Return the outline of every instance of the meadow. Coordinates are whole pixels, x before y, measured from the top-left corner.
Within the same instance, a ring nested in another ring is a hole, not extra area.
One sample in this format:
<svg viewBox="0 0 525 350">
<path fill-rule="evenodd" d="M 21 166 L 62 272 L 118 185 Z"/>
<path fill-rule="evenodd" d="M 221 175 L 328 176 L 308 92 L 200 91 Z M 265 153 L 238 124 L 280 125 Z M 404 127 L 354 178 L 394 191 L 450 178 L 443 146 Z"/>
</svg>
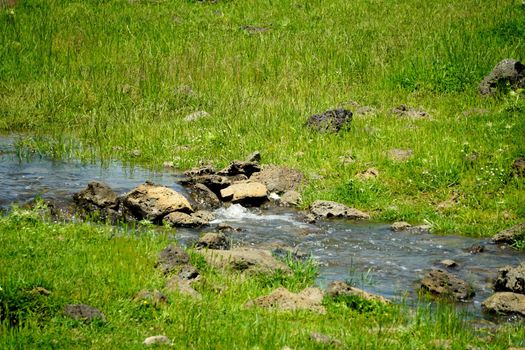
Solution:
<svg viewBox="0 0 525 350">
<path fill-rule="evenodd" d="M 301 190 L 303 209 L 316 199 L 335 200 L 370 213 L 374 222 L 408 221 L 413 224 L 429 223 L 435 233 L 488 237 L 523 220 L 525 216 L 525 178 L 512 175 L 513 160 L 525 155 L 525 94 L 503 88 L 496 96 L 480 97 L 477 85 L 501 59 L 510 58 L 525 61 L 525 3 L 517 0 L 397 0 L 310 0 L 219 0 L 215 1 L 163 0 L 66 1 L 62 0 L 0 0 L 0 134 L 16 134 L 18 156 L 34 154 L 61 160 L 76 159 L 106 165 L 111 161 L 160 170 L 169 161 L 182 171 L 206 162 L 220 168 L 259 150 L 264 164 L 284 165 L 304 172 L 307 182 Z M 164 308 L 139 305 L 131 300 L 138 290 L 164 287 L 162 277 L 153 267 L 158 252 L 167 245 L 168 235 L 151 230 L 121 231 L 114 227 L 84 223 L 52 223 L 37 210 L 15 208 L 0 218 L 0 312 L 0 348 L 141 348 L 145 336 L 167 334 L 176 348 L 251 349 L 311 349 L 336 347 L 311 341 L 310 332 L 323 332 L 341 341 L 346 349 L 506 349 L 512 346 L 525 346 L 523 328 L 518 324 L 475 324 L 448 304 L 395 305 L 384 307 L 351 305 L 343 301 L 326 300 L 327 315 L 304 312 L 283 313 L 244 308 L 245 301 L 283 285 L 297 291 L 314 283 L 314 266 L 292 263 L 294 276 L 261 276 L 249 280 L 216 272 L 191 254 L 208 284 L 197 287 L 204 299 L 199 301 L 173 294 Z M 309 116 L 334 108 L 346 108 L 355 112 L 364 105 L 370 113 L 355 113 L 350 127 L 336 134 L 314 132 L 304 125 Z M 59 310 L 72 301 L 100 307 L 109 322 L 86 325 L 65 318 Z M 428 112 L 425 118 L 399 117 L 390 111 L 402 104 Z M 15 306 L 10 315 L 21 320 L 15 328 L 6 317 L 5 305 Z M 399 161 L 390 156 L 394 150 L 409 150 L 410 157 Z M 378 177 L 365 180 L 358 175 L 370 168 L 378 169 Z M 210 115 L 188 122 L 186 115 L 205 110 Z M 34 295 L 35 286 L 50 290 L 50 296 Z"/>
</svg>

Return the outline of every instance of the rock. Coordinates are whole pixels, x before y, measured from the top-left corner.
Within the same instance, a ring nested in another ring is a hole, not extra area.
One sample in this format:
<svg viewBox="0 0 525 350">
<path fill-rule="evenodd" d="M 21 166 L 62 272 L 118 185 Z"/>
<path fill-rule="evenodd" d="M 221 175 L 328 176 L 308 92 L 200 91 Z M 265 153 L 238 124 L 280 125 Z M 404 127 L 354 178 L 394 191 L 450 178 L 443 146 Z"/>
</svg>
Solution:
<svg viewBox="0 0 525 350">
<path fill-rule="evenodd" d="M 96 320 L 101 320 L 99 321 L 105 322 L 106 320 L 105 316 L 101 311 L 96 308 L 83 304 L 67 304 L 64 308 L 64 313 L 66 316 L 78 321 L 82 321 L 88 324 Z"/>
<path fill-rule="evenodd" d="M 329 201 L 317 200 L 312 203 L 310 207 L 310 211 L 317 217 L 326 218 L 333 218 L 362 219 L 369 219 L 369 215 L 356 209 L 347 207 L 346 205 L 340 203 Z"/>
<path fill-rule="evenodd" d="M 256 205 L 260 204 L 264 202 L 268 199 L 267 194 L 268 190 L 267 190 L 266 186 L 261 183 L 257 182 L 243 182 L 239 183 L 235 183 L 228 187 L 220 191 L 221 198 L 226 201 L 230 201 L 233 203 L 238 203 L 252 205 Z"/>
<path fill-rule="evenodd" d="M 492 237 L 492 241 L 499 244 L 503 243 L 512 244 L 517 241 L 525 238 L 525 222 L 516 225 L 508 229 L 499 232 L 494 236 Z"/>
<path fill-rule="evenodd" d="M 126 195 L 123 200 L 123 205 L 136 219 L 140 220 L 145 219 L 153 221 L 158 221 L 168 214 L 176 211 L 188 213 L 194 212 L 191 206 L 185 197 L 172 189 L 147 182 L 139 186 Z"/>
<path fill-rule="evenodd" d="M 391 149 L 389 152 L 389 158 L 394 161 L 403 162 L 408 160 L 413 155 L 413 151 L 410 149 Z"/>
<path fill-rule="evenodd" d="M 439 265 L 440 264 L 448 268 L 454 268 L 458 266 L 457 262 L 453 261 L 455 260 L 448 259 L 444 259 L 440 261 L 439 260 Z"/>
<path fill-rule="evenodd" d="M 298 192 L 291 190 L 286 192 L 281 196 L 279 200 L 281 205 L 286 206 L 298 206 L 301 202 L 301 196 Z"/>
<path fill-rule="evenodd" d="M 236 271 L 245 273 L 254 274 L 262 273 L 265 274 L 272 274 L 280 271 L 287 274 L 291 273 L 291 269 L 287 265 L 273 257 L 271 253 L 265 250 L 250 248 L 236 248 L 229 250 L 213 250 L 211 249 L 198 251 L 203 255 L 208 264 L 216 268 Z"/>
<path fill-rule="evenodd" d="M 213 174 L 203 175 L 197 176 L 182 180 L 181 183 L 185 185 L 194 185 L 200 183 L 208 188 L 218 196 L 220 196 L 220 190 L 224 189 L 232 184 L 232 180 L 227 177 Z"/>
<path fill-rule="evenodd" d="M 379 171 L 375 168 L 369 168 L 364 171 L 363 171 L 356 175 L 356 178 L 360 180 L 364 181 L 372 179 L 377 178 L 379 174 Z"/>
<path fill-rule="evenodd" d="M 137 293 L 133 298 L 133 301 L 154 306 L 154 307 L 158 307 L 168 304 L 168 299 L 164 294 L 157 290 L 152 291 L 142 290 Z"/>
<path fill-rule="evenodd" d="M 367 106 L 360 106 L 355 110 L 355 114 L 358 115 L 362 116 L 373 115 L 377 113 L 375 109 L 375 108 Z"/>
<path fill-rule="evenodd" d="M 195 279 L 185 279 L 179 276 L 174 276 L 168 280 L 166 284 L 166 290 L 171 293 L 176 292 L 185 295 L 189 296 L 196 299 L 201 299 L 203 296 L 192 287 L 192 283 Z"/>
<path fill-rule="evenodd" d="M 169 244 L 166 248 L 159 253 L 159 257 L 156 266 L 161 269 L 162 273 L 166 275 L 178 269 L 180 269 L 182 265 L 188 264 L 189 260 L 189 255 L 180 247 Z"/>
<path fill-rule="evenodd" d="M 258 34 L 263 33 L 270 30 L 270 28 L 266 27 L 259 27 L 248 25 L 242 25 L 240 28 L 249 34 Z"/>
<path fill-rule="evenodd" d="M 518 266 L 514 268 L 510 266 L 506 266 L 499 269 L 497 278 L 494 284 L 494 291 L 507 291 L 516 293 L 525 294 L 525 261 Z"/>
<path fill-rule="evenodd" d="M 201 249 L 205 248 L 209 249 L 226 250 L 230 248 L 230 242 L 225 234 L 221 232 L 220 233 L 212 232 L 208 232 L 201 237 L 196 244 L 196 249 Z"/>
<path fill-rule="evenodd" d="M 316 114 L 309 117 L 306 123 L 306 125 L 312 129 L 316 130 L 320 132 L 339 132 L 345 125 L 350 125 L 352 118 L 352 112 L 348 110 L 344 109 L 336 109 L 334 110 L 329 110 L 321 114 Z"/>
<path fill-rule="evenodd" d="M 246 161 L 249 162 L 260 162 L 261 158 L 261 155 L 259 151 L 255 151 L 247 157 Z"/>
<path fill-rule="evenodd" d="M 221 206 L 221 202 L 215 193 L 203 184 L 198 183 L 191 187 L 191 192 L 190 194 L 192 198 L 197 204 L 197 208 L 202 209 L 216 209 Z"/>
<path fill-rule="evenodd" d="M 129 153 L 133 156 L 136 157 L 140 157 L 142 154 L 141 150 L 137 149 L 133 150 Z"/>
<path fill-rule="evenodd" d="M 51 295 L 51 291 L 43 287 L 37 286 L 38 287 L 34 287 L 31 291 L 31 293 L 35 294 L 44 295 L 42 296 L 47 296 Z"/>
<path fill-rule="evenodd" d="M 307 288 L 298 293 L 293 293 L 282 287 L 280 287 L 268 295 L 259 297 L 250 301 L 245 304 L 245 307 L 249 307 L 258 306 L 264 308 L 275 308 L 282 311 L 308 310 L 320 313 L 326 313 L 326 309 L 322 306 L 323 292 L 318 288 Z"/>
<path fill-rule="evenodd" d="M 482 304 L 483 309 L 488 312 L 500 314 L 518 314 L 525 318 L 525 295 L 516 293 L 508 292 L 499 292 L 494 294 L 485 300 Z"/>
<path fill-rule="evenodd" d="M 184 172 L 184 175 L 190 177 L 202 176 L 207 175 L 211 175 L 216 173 L 216 171 L 212 166 L 206 165 L 205 166 L 201 166 L 199 167 L 193 168 Z"/>
<path fill-rule="evenodd" d="M 421 225 L 413 226 L 407 229 L 410 233 L 414 233 L 421 234 L 430 233 L 432 228 L 432 226 L 427 224 L 425 225 Z"/>
<path fill-rule="evenodd" d="M 272 165 L 267 165 L 262 168 L 260 172 L 256 173 L 251 176 L 250 181 L 259 182 L 265 185 L 270 192 L 276 192 L 277 194 L 281 194 L 287 191 L 296 190 L 304 183 L 304 175 L 299 171 L 287 167 Z"/>
<path fill-rule="evenodd" d="M 90 206 L 95 206 L 99 208 L 116 208 L 118 205 L 118 197 L 116 193 L 106 184 L 98 181 L 94 181 L 89 183 L 85 189 L 73 195 L 73 199 L 77 205 L 81 207 Z"/>
<path fill-rule="evenodd" d="M 167 169 L 171 169 L 175 167 L 175 165 L 173 161 L 167 161 L 163 162 L 163 167 Z"/>
<path fill-rule="evenodd" d="M 467 300 L 473 297 L 475 295 L 473 288 L 464 281 L 449 273 L 440 269 L 436 269 L 427 273 L 421 282 L 421 288 L 430 292 L 431 293 L 441 297 L 450 298 L 454 300 L 461 301 Z"/>
<path fill-rule="evenodd" d="M 326 292 L 329 297 L 335 298 L 347 296 L 355 296 L 369 301 L 378 302 L 384 304 L 389 304 L 390 302 L 389 300 L 381 296 L 372 294 L 357 288 L 351 286 L 343 281 L 332 281 L 328 287 Z"/>
<path fill-rule="evenodd" d="M 464 249 L 463 250 L 471 254 L 477 254 L 481 253 L 485 251 L 485 246 L 483 245 L 475 244 L 471 246 Z"/>
<path fill-rule="evenodd" d="M 313 333 L 310 333 L 310 339 L 315 342 L 320 344 L 327 345 L 334 347 L 337 347 L 342 346 L 342 342 L 339 340 L 335 338 L 322 333 L 315 332 L 311 332 Z"/>
<path fill-rule="evenodd" d="M 512 172 L 513 176 L 520 177 L 525 177 L 525 156 L 524 158 L 523 156 L 518 158 L 513 162 L 512 167 Z"/>
<path fill-rule="evenodd" d="M 413 119 L 431 119 L 431 115 L 427 112 L 422 109 L 418 108 L 418 109 L 402 104 L 397 107 L 393 108 L 391 111 L 392 114 L 397 116 L 399 117 L 403 117 Z"/>
<path fill-rule="evenodd" d="M 201 210 L 194 213 L 189 214 L 182 212 L 173 212 L 167 215 L 163 219 L 163 221 L 168 224 L 175 227 L 196 227 L 208 225 L 211 221 L 215 219 L 214 215 L 210 211 Z"/>
<path fill-rule="evenodd" d="M 143 343 L 143 344 L 147 346 L 156 345 L 171 345 L 171 342 L 169 338 L 163 335 L 157 335 L 155 336 L 151 336 L 145 339 Z"/>
<path fill-rule="evenodd" d="M 390 227 L 391 230 L 396 232 L 403 231 L 407 230 L 407 229 L 412 227 L 412 225 L 406 222 L 402 221 L 400 222 L 394 222 Z"/>
<path fill-rule="evenodd" d="M 210 115 L 208 112 L 204 111 L 197 111 L 185 116 L 184 120 L 188 122 L 190 122 L 198 120 L 204 118 L 209 117 Z"/>
<path fill-rule="evenodd" d="M 497 64 L 493 69 L 482 81 L 479 86 L 479 93 L 482 95 L 493 95 L 498 92 L 498 90 L 507 86 L 514 90 L 525 87 L 525 65 L 514 59 L 504 59 Z"/>
<path fill-rule="evenodd" d="M 186 265 L 181 265 L 179 271 L 177 275 L 180 278 L 184 280 L 197 280 L 200 276 L 200 275 L 197 269 L 193 266 L 189 264 L 184 264 Z"/>
<path fill-rule="evenodd" d="M 217 173 L 218 175 L 227 176 L 245 175 L 249 178 L 252 174 L 261 170 L 261 168 L 258 162 L 254 162 L 234 161 L 227 167 Z"/>
</svg>

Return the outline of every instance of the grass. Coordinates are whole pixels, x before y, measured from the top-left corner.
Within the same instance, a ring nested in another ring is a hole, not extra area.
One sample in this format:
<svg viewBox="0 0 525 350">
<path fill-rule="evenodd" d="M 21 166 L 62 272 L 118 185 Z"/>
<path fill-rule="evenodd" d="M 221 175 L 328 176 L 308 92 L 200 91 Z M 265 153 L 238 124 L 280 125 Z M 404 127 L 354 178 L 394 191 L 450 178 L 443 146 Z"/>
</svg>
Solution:
<svg viewBox="0 0 525 350">
<path fill-rule="evenodd" d="M 174 348 L 214 349 L 280 349 L 286 346 L 296 349 L 333 348 L 310 340 L 310 332 L 322 332 L 343 342 L 342 348 L 397 349 L 437 349 L 448 343 L 451 349 L 464 349 L 470 346 L 486 349 L 506 349 L 510 346 L 524 346 L 524 330 L 521 324 L 509 324 L 494 328 L 474 328 L 467 318 L 447 304 L 432 305 L 423 301 L 415 308 L 399 305 L 383 306 L 355 298 L 336 300 L 327 298 L 324 303 L 327 311 L 325 315 L 305 311 L 285 312 L 243 307 L 247 301 L 283 285 L 296 291 L 312 284 L 314 275 L 311 265 L 293 263 L 294 274 L 290 277 L 276 276 L 260 276 L 248 279 L 235 274 L 224 274 L 208 266 L 195 252 L 191 252 L 191 260 L 200 271 L 204 279 L 196 287 L 203 297 L 201 301 L 164 290 L 164 277 L 154 266 L 158 252 L 168 244 L 168 236 L 146 229 L 139 231 L 115 231 L 115 227 L 91 224 L 53 223 L 45 220 L 45 211 L 14 208 L 9 215 L 0 218 L 0 314 L 0 349 L 38 348 L 121 348 L 130 349 L 143 347 L 142 342 L 147 336 L 164 334 L 172 340 Z M 105 315 L 108 321 L 88 324 L 66 318 L 61 311 L 67 303 L 83 303 L 99 308 Z M 143 289 L 159 289 L 168 295 L 169 304 L 156 307 L 132 301 L 134 294 Z M 51 291 L 48 296 L 33 292 L 37 286 Z"/>
<path fill-rule="evenodd" d="M 504 94 L 494 98 L 479 98 L 476 84 L 502 59 L 509 57 L 524 60 L 525 6 L 518 1 L 507 0 L 489 4 L 478 0 L 422 2 L 407 0 L 379 4 L 373 1 L 254 1 L 87 1 L 81 2 L 49 1 L 21 1 L 14 7 L 0 10 L 0 132 L 24 134 L 19 143 L 21 152 L 35 152 L 55 158 L 78 158 L 92 162 L 116 160 L 158 169 L 164 161 L 172 161 L 182 170 L 207 160 L 219 167 L 259 149 L 265 163 L 285 164 L 302 170 L 310 180 L 303 190 L 305 206 L 315 199 L 333 199 L 370 212 L 376 221 L 407 220 L 414 223 L 433 222 L 435 231 L 485 237 L 517 222 L 525 216 L 524 181 L 510 176 L 512 160 L 525 153 L 525 96 Z M 337 106 L 350 107 L 349 100 L 376 108 L 375 116 L 355 116 L 351 129 L 339 135 L 317 134 L 303 127 L 308 116 Z M 410 120 L 391 116 L 388 110 L 402 103 L 423 108 L 432 115 L 432 120 Z M 413 156 L 406 162 L 391 161 L 387 153 L 396 148 L 413 150 Z M 354 176 L 374 165 L 381 172 L 377 181 L 361 182 Z M 186 115 L 203 109 L 212 116 L 190 123 L 183 120 Z M 458 202 L 442 211 L 438 204 L 457 194 Z M 270 29 L 266 32 L 254 34 L 242 29 L 246 25 Z M 343 165 L 339 157 L 351 155 L 356 162 Z M 476 161 L 467 160 L 476 153 Z"/>
</svg>

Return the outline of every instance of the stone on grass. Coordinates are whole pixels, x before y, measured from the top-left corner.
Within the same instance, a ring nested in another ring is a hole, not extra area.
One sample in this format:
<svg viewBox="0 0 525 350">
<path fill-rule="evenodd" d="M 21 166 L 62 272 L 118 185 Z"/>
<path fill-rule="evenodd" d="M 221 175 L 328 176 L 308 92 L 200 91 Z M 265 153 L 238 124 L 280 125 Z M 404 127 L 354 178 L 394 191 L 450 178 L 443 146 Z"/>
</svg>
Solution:
<svg viewBox="0 0 525 350">
<path fill-rule="evenodd" d="M 434 269 L 427 273 L 421 281 L 421 289 L 425 290 L 437 296 L 447 298 L 458 301 L 464 301 L 472 298 L 475 294 L 473 288 L 468 283 L 445 271 L 440 269 Z"/>
<path fill-rule="evenodd" d="M 408 105 L 401 104 L 391 110 L 391 114 L 400 117 L 412 119 L 432 119 L 431 115 L 427 112 L 420 108 L 415 108 L 407 106 Z"/>
<path fill-rule="evenodd" d="M 75 320 L 84 322 L 88 324 L 96 320 L 104 322 L 106 321 L 105 315 L 101 311 L 96 308 L 83 304 L 67 304 L 64 308 L 64 314 L 69 317 Z"/>
<path fill-rule="evenodd" d="M 192 287 L 192 283 L 197 279 L 186 279 L 178 275 L 179 276 L 174 276 L 169 279 L 166 284 L 166 290 L 171 293 L 175 292 L 184 295 L 189 296 L 195 299 L 201 299 L 202 295 Z"/>
<path fill-rule="evenodd" d="M 157 290 L 150 291 L 146 290 L 141 290 L 133 297 L 133 301 L 138 302 L 144 304 L 151 305 L 155 307 L 159 307 L 168 304 L 168 299 L 164 294 Z"/>
<path fill-rule="evenodd" d="M 174 271 L 179 270 L 181 266 L 187 264 L 189 261 L 189 255 L 181 248 L 170 243 L 168 246 L 159 253 L 158 261 L 156 266 L 166 275 Z"/>
<path fill-rule="evenodd" d="M 289 191 L 288 191 L 283 194 L 282 195 L 279 200 L 281 205 L 286 206 L 298 206 L 301 202 L 301 195 L 296 191 L 291 190 Z"/>
<path fill-rule="evenodd" d="M 245 175 L 249 178 L 253 173 L 260 172 L 261 168 L 258 162 L 238 161 L 234 161 L 227 167 L 223 169 L 217 173 L 218 175 L 227 176 Z"/>
<path fill-rule="evenodd" d="M 350 125 L 352 118 L 352 113 L 350 110 L 342 109 L 337 109 L 333 110 L 329 110 L 321 114 L 316 114 L 309 117 L 306 123 L 307 126 L 314 130 L 321 132 L 329 132 L 334 133 L 338 132 L 345 126 Z"/>
<path fill-rule="evenodd" d="M 194 212 L 191 205 L 183 195 L 167 187 L 157 185 L 147 182 L 139 186 L 126 195 L 123 200 L 123 205 L 136 219 L 140 220 L 145 219 L 154 221 L 159 220 L 163 217 L 172 212 L 178 211 L 188 213 Z"/>
<path fill-rule="evenodd" d="M 216 268 L 240 272 L 252 274 L 257 274 L 261 273 L 266 274 L 272 274 L 280 271 L 287 274 L 291 273 L 291 269 L 287 265 L 273 257 L 271 252 L 265 250 L 250 248 L 242 248 L 241 247 L 228 250 L 213 250 L 211 249 L 198 251 L 203 255 L 208 264 Z"/>
<path fill-rule="evenodd" d="M 327 312 L 322 304 L 324 293 L 318 288 L 307 288 L 298 293 L 293 293 L 282 287 L 280 287 L 268 295 L 259 297 L 250 301 L 245 304 L 246 307 L 258 306 L 264 308 L 276 309 L 280 311 L 286 311 L 307 310 L 325 314 Z"/>
<path fill-rule="evenodd" d="M 170 339 L 167 337 L 163 335 L 158 335 L 154 336 L 151 336 L 145 339 L 143 343 L 143 344 L 147 346 L 156 345 L 170 345 L 171 343 Z"/>
<path fill-rule="evenodd" d="M 512 165 L 512 175 L 516 177 L 525 177 L 525 157 L 521 156 L 514 161 Z"/>
<path fill-rule="evenodd" d="M 379 175 L 379 171 L 375 168 L 369 168 L 357 174 L 356 177 L 358 179 L 364 181 L 377 178 Z"/>
<path fill-rule="evenodd" d="M 494 284 L 494 291 L 507 291 L 516 293 L 525 294 L 525 261 L 516 267 L 506 266 L 499 269 L 497 277 Z"/>
<path fill-rule="evenodd" d="M 410 158 L 411 158 L 413 154 L 413 150 L 409 149 L 392 149 L 388 151 L 389 155 L 389 158 L 394 161 L 402 162 L 406 161 Z"/>
<path fill-rule="evenodd" d="M 348 296 L 355 296 L 364 299 L 368 301 L 378 302 L 382 304 L 389 304 L 390 302 L 389 300 L 379 295 L 372 294 L 358 288 L 354 287 L 343 281 L 332 281 L 326 291 L 327 295 L 333 298 Z"/>
<path fill-rule="evenodd" d="M 198 111 L 194 112 L 185 116 L 184 120 L 188 122 L 190 122 L 198 120 L 204 118 L 209 117 L 210 115 L 208 112 L 204 111 Z"/>
<path fill-rule="evenodd" d="M 499 314 L 504 314 L 508 315 L 515 314 L 525 317 L 525 295 L 516 293 L 508 292 L 497 292 L 485 300 L 482 304 L 483 309 L 488 312 Z"/>
<path fill-rule="evenodd" d="M 371 217 L 367 214 L 354 208 L 351 208 L 343 204 L 331 201 L 317 200 L 311 204 L 310 209 L 311 213 L 317 217 L 324 218 L 336 218 L 359 219 L 368 219 Z"/>
<path fill-rule="evenodd" d="M 493 69 L 482 81 L 479 86 L 479 91 L 481 95 L 493 95 L 498 92 L 505 92 L 505 89 L 509 88 L 514 90 L 525 87 L 525 65 L 514 59 L 504 59 L 497 64 Z"/>
<path fill-rule="evenodd" d="M 317 332 L 313 332 L 311 333 L 310 334 L 310 339 L 316 343 L 318 343 L 324 345 L 328 345 L 333 347 L 337 347 L 342 346 L 342 342 L 339 340 L 335 338 L 322 333 Z"/>
</svg>

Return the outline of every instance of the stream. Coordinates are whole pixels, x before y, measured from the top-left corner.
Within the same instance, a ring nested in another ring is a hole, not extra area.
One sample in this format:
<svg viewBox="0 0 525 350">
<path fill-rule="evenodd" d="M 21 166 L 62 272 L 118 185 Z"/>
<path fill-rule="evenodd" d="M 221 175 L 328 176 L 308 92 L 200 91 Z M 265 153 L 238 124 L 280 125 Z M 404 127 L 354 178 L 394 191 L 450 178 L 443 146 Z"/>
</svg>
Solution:
<svg viewBox="0 0 525 350">
<path fill-rule="evenodd" d="M 450 272 L 471 283 L 475 287 L 476 294 L 473 300 L 462 305 L 477 315 L 481 314 L 481 302 L 492 294 L 491 283 L 500 267 L 507 265 L 515 266 L 525 260 L 525 253 L 494 245 L 487 239 L 472 238 L 459 236 L 443 236 L 426 233 L 393 232 L 387 224 L 356 222 L 342 220 L 320 221 L 314 224 L 305 223 L 301 215 L 291 209 L 279 208 L 265 210 L 254 208 L 248 209 L 236 204 L 216 211 L 216 219 L 208 229 L 177 229 L 176 238 L 184 245 L 196 240 L 202 231 L 212 231 L 216 225 L 223 223 L 241 229 L 230 234 L 235 245 L 258 247 L 280 252 L 290 249 L 312 258 L 319 264 L 318 286 L 325 287 L 333 280 L 349 280 L 358 287 L 394 300 L 415 299 L 417 283 L 429 269 L 440 267 L 439 260 L 452 259 L 460 266 Z M 131 168 L 115 162 L 104 167 L 94 164 L 84 164 L 78 161 L 58 161 L 35 156 L 20 160 L 12 145 L 15 139 L 0 136 L 0 210 L 7 210 L 12 203 L 26 204 L 38 196 L 64 206 L 71 204 L 73 194 L 83 189 L 89 181 L 98 180 L 107 183 L 119 194 L 125 193 L 147 180 L 167 186 L 187 195 L 187 191 L 177 181 L 181 175 L 174 172 L 153 172 L 137 167 Z M 465 249 L 474 245 L 485 245 L 485 252 L 472 254 Z"/>
</svg>

